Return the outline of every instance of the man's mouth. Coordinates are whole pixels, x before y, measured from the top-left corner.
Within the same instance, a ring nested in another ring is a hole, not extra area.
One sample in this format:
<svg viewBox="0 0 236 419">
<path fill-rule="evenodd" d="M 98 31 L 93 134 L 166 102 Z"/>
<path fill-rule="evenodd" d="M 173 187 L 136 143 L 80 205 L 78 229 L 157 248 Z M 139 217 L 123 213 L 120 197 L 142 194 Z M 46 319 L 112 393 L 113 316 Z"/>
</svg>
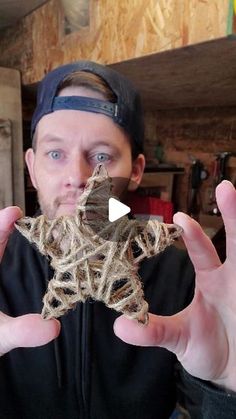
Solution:
<svg viewBox="0 0 236 419">
<path fill-rule="evenodd" d="M 70 192 L 68 193 L 63 196 L 63 194 L 61 197 L 57 198 L 56 203 L 60 206 L 76 206 L 80 197 L 83 192 L 83 191 L 82 187 L 81 189 L 76 192 L 78 193 Z"/>
</svg>

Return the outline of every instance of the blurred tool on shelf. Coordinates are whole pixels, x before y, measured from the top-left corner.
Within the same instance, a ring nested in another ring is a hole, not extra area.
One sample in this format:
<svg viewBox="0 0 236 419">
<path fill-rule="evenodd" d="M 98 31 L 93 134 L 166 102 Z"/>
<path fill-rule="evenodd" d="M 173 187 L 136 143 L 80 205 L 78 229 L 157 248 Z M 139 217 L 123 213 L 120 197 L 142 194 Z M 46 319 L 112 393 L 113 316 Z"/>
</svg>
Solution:
<svg viewBox="0 0 236 419">
<path fill-rule="evenodd" d="M 201 211 L 201 200 L 199 190 L 203 180 L 207 179 L 208 175 L 208 171 L 205 169 L 203 164 L 200 160 L 195 158 L 192 156 L 190 156 L 191 162 L 191 167 L 189 179 L 188 197 L 187 198 L 188 202 L 187 203 L 187 211 L 190 216 L 196 219 L 198 219 L 200 211 Z"/>
<path fill-rule="evenodd" d="M 234 153 L 226 151 L 228 152 L 221 152 L 216 154 L 216 158 L 213 165 L 212 182 L 212 186 L 209 195 L 209 200 L 208 204 L 210 208 L 209 209 L 209 214 L 216 215 L 220 215 L 220 211 L 219 210 L 216 202 L 215 191 L 216 187 L 222 180 L 227 179 L 227 174 L 226 172 L 228 159 L 233 155 L 233 154 Z"/>
</svg>

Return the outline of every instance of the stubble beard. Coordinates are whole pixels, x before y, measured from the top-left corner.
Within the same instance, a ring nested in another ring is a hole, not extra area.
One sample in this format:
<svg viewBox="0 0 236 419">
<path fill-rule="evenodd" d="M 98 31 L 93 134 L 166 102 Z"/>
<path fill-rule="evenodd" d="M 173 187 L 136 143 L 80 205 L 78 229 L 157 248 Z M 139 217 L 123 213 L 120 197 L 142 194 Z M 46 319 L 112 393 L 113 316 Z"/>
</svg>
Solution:
<svg viewBox="0 0 236 419">
<path fill-rule="evenodd" d="M 78 193 L 74 192 L 69 192 L 62 196 L 57 197 L 52 200 L 52 201 L 48 203 L 40 192 L 39 190 L 37 193 L 38 201 L 41 211 L 41 213 L 47 217 L 49 219 L 54 219 L 62 215 L 72 215 L 74 214 L 66 213 L 62 213 L 58 214 L 58 211 L 60 208 L 61 203 L 66 201 L 68 199 L 72 199 L 76 201 L 78 200 Z"/>
<path fill-rule="evenodd" d="M 38 202 L 40 207 L 41 213 L 49 219 L 54 219 L 59 216 L 64 215 L 74 215 L 72 214 L 57 214 L 60 207 L 61 203 L 68 199 L 72 199 L 78 201 L 80 195 L 82 194 L 83 190 L 73 191 L 68 192 L 61 196 L 54 198 L 51 202 L 47 203 L 43 195 L 38 189 L 37 194 Z M 130 179 L 126 178 L 119 178 L 119 182 L 115 185 L 114 183 L 114 191 L 112 191 L 112 196 L 116 195 L 121 202 L 125 202 L 127 197 L 128 190 L 128 186 Z"/>
<path fill-rule="evenodd" d="M 57 208 L 55 204 L 55 200 L 51 203 L 46 203 L 40 192 L 37 193 L 38 202 L 40 207 L 41 213 L 47 217 L 47 218 L 52 219 L 56 218 L 56 216 Z"/>
</svg>

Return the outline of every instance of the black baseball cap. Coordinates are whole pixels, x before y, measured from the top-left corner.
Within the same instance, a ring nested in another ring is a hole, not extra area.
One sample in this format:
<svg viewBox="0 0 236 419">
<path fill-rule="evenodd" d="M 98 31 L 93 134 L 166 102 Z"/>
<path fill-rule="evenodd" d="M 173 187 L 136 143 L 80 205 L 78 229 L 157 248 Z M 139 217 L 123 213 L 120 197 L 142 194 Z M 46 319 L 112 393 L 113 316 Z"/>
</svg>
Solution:
<svg viewBox="0 0 236 419">
<path fill-rule="evenodd" d="M 89 61 L 79 61 L 61 66 L 48 73 L 39 84 L 37 95 L 37 103 L 31 124 L 31 136 L 33 136 L 37 124 L 42 117 L 57 110 L 64 109 L 72 109 L 98 113 L 102 113 L 112 118 L 114 122 L 121 126 L 130 137 L 134 148 L 137 153 L 143 153 L 144 126 L 143 115 L 140 95 L 129 80 L 121 74 L 107 66 Z M 60 85 L 65 78 L 76 71 L 85 71 L 101 77 L 107 84 L 115 95 L 117 99 L 115 103 L 110 102 L 105 100 L 89 98 L 80 96 L 57 96 Z"/>
</svg>

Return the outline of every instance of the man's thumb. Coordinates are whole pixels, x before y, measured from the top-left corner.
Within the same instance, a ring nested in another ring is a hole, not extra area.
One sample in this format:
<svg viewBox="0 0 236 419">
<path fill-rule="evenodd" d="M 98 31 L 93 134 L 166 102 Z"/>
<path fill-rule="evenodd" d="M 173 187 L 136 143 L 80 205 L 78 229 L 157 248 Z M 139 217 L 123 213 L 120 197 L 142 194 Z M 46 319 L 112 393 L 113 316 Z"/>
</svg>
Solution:
<svg viewBox="0 0 236 419">
<path fill-rule="evenodd" d="M 59 335 L 60 331 L 60 322 L 55 319 L 47 320 L 43 320 L 39 314 L 29 314 L 14 318 L 13 318 L 1 313 L 0 320 L 0 355 L 2 355 L 17 347 L 34 347 L 43 345 L 49 342 L 54 339 Z"/>
</svg>

